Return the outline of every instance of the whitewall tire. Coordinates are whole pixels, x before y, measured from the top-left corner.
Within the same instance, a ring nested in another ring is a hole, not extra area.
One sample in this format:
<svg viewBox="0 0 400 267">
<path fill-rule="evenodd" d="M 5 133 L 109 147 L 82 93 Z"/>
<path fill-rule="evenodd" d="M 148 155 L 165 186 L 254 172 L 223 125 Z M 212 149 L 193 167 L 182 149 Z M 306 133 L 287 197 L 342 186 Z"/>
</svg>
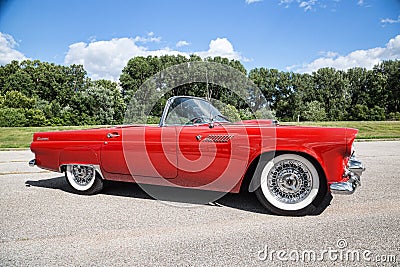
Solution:
<svg viewBox="0 0 400 267">
<path fill-rule="evenodd" d="M 97 173 L 94 167 L 90 165 L 79 165 L 67 165 L 65 171 L 65 175 L 68 182 L 75 192 L 82 194 L 93 194 L 97 193 L 101 191 L 103 187 L 103 182 Z"/>
<path fill-rule="evenodd" d="M 310 214 L 314 212 L 327 192 L 326 183 L 317 168 L 310 160 L 303 156 L 296 154 L 291 154 L 281 154 L 266 162 L 261 162 L 258 180 L 260 185 L 255 192 L 257 197 L 263 206 L 272 213 L 280 215 L 285 215 L 300 216 Z"/>
</svg>

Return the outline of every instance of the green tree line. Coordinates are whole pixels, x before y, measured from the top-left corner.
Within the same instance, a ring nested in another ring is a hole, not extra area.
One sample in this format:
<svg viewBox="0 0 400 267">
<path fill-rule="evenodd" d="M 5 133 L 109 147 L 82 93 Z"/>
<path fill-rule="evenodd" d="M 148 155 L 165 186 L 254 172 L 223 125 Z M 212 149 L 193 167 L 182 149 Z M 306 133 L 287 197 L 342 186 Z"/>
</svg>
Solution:
<svg viewBox="0 0 400 267">
<path fill-rule="evenodd" d="M 36 60 L 15 61 L 0 67 L 0 126 L 90 125 L 122 124 L 126 109 L 134 95 L 145 81 L 164 69 L 178 64 L 203 61 L 223 64 L 234 68 L 248 77 L 261 90 L 277 118 L 282 121 L 305 120 L 309 121 L 364 120 L 400 120 L 400 60 L 385 61 L 376 65 L 370 70 L 363 68 L 354 68 L 344 71 L 331 68 L 323 68 L 311 74 L 303 74 L 280 71 L 275 69 L 259 68 L 252 69 L 248 73 L 240 61 L 219 57 L 203 59 L 193 54 L 189 57 L 164 55 L 160 56 L 136 57 L 129 60 L 122 72 L 118 83 L 107 80 L 91 80 L 81 65 L 62 66 Z M 173 89 L 153 108 L 149 122 L 157 122 L 167 98 L 174 95 L 190 95 L 217 99 L 226 104 L 224 111 L 242 119 L 248 119 L 254 117 L 250 110 L 248 103 L 228 89 L 212 83 L 213 69 L 209 71 L 210 83 L 198 83 L 184 84 Z M 257 105 L 257 98 L 255 97 L 252 104 Z"/>
</svg>

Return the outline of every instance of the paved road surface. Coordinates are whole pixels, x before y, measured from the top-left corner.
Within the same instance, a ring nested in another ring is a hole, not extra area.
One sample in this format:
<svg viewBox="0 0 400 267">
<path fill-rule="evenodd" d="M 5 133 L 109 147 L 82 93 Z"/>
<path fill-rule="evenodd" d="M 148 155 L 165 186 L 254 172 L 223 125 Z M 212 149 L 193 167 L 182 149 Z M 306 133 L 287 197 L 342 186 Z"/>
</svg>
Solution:
<svg viewBox="0 0 400 267">
<path fill-rule="evenodd" d="M 111 183 L 103 193 L 93 196 L 82 196 L 70 193 L 62 175 L 27 166 L 27 161 L 33 157 L 29 151 L 0 151 L 0 266 L 19 265 L 83 265 L 168 266 L 265 266 L 308 265 L 313 252 L 316 256 L 314 264 L 322 266 L 355 266 L 360 255 L 358 266 L 375 266 L 376 261 L 387 261 L 382 266 L 400 266 L 400 196 L 399 192 L 400 172 L 400 142 L 366 142 L 355 144 L 358 155 L 367 168 L 362 178 L 363 185 L 354 195 L 348 196 L 335 195 L 331 205 L 322 215 L 296 218 L 274 216 L 265 213 L 252 194 L 228 194 L 214 205 L 177 204 L 153 200 L 136 185 L 123 183 Z"/>
</svg>

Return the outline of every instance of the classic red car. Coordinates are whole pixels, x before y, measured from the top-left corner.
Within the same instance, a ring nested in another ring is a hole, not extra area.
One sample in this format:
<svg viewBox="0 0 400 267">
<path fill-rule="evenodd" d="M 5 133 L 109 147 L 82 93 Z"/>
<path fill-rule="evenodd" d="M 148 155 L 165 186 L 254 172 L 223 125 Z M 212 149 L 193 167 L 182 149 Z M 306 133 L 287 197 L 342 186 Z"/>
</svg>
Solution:
<svg viewBox="0 0 400 267">
<path fill-rule="evenodd" d="M 164 109 L 159 125 L 128 125 L 96 129 L 34 133 L 31 149 L 36 158 L 30 161 L 30 165 L 54 171 L 65 172 L 66 179 L 76 193 L 87 194 L 98 193 L 103 187 L 103 180 L 112 180 L 164 186 L 173 186 L 223 192 L 239 193 L 241 189 L 254 192 L 261 203 L 268 211 L 275 214 L 296 216 L 321 213 L 329 204 L 332 198 L 331 192 L 352 194 L 360 183 L 360 177 L 364 169 L 363 164 L 354 157 L 353 143 L 358 130 L 348 128 L 281 126 L 272 120 L 250 120 L 234 123 L 230 122 L 209 102 L 200 98 L 183 96 L 169 98 Z"/>
</svg>

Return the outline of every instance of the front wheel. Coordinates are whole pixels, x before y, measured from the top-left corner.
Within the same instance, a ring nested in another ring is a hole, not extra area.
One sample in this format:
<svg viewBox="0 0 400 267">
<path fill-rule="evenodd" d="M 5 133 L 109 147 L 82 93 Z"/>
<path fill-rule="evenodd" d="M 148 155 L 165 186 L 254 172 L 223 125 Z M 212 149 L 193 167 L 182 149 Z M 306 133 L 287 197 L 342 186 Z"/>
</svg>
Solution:
<svg viewBox="0 0 400 267">
<path fill-rule="evenodd" d="M 255 193 L 262 205 L 269 211 L 277 215 L 300 216 L 314 214 L 325 209 L 329 202 L 323 200 L 327 194 L 327 188 L 325 179 L 320 174 L 314 164 L 309 160 L 301 155 L 293 154 L 282 154 L 275 157 L 271 160 L 267 162 L 261 162 L 261 171 L 258 179 L 260 179 L 260 185 Z"/>
<path fill-rule="evenodd" d="M 76 193 L 89 195 L 98 193 L 102 190 L 103 186 L 103 181 L 96 172 L 93 166 L 87 165 L 67 165 L 65 172 L 66 179 L 69 185 L 73 188 Z"/>
</svg>

